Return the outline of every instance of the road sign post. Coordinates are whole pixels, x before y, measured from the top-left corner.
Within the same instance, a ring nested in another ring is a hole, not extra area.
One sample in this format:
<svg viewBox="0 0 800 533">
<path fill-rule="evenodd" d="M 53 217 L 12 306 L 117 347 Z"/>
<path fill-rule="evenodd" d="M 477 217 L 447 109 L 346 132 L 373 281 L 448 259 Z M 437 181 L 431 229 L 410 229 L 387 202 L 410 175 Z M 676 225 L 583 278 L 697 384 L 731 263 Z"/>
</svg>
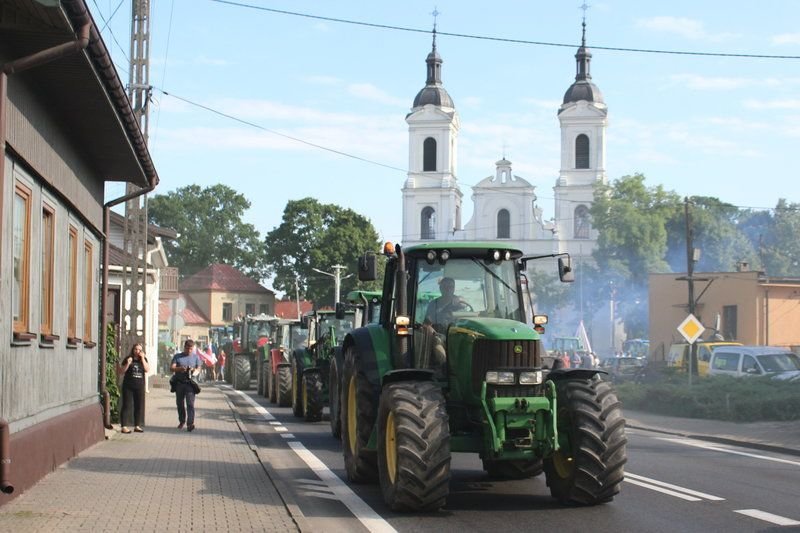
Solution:
<svg viewBox="0 0 800 533">
<path fill-rule="evenodd" d="M 678 331 L 689 344 L 688 365 L 689 386 L 692 384 L 692 375 L 694 371 L 694 362 L 696 358 L 696 348 L 695 343 L 705 330 L 705 328 L 700 321 L 691 312 L 677 328 Z"/>
</svg>

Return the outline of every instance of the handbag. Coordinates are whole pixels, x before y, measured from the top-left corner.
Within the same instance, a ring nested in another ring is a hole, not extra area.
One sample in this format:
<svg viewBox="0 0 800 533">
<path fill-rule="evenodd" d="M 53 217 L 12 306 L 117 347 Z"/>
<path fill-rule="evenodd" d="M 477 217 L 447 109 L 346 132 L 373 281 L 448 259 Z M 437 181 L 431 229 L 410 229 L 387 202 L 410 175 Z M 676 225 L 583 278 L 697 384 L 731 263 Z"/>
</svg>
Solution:
<svg viewBox="0 0 800 533">
<path fill-rule="evenodd" d="M 193 391 L 195 395 L 199 394 L 201 391 L 201 389 L 198 383 L 193 379 L 191 375 L 189 375 L 188 380 L 188 382 L 192 388 Z"/>
</svg>

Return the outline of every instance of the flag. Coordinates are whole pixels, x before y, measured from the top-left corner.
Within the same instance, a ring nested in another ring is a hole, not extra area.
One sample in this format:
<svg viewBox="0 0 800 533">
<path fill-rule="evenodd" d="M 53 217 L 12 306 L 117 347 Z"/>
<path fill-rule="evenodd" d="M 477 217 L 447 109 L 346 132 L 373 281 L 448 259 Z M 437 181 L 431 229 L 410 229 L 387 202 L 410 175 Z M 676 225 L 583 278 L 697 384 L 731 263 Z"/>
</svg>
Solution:
<svg viewBox="0 0 800 533">
<path fill-rule="evenodd" d="M 582 349 L 588 352 L 592 352 L 593 351 L 591 347 L 590 342 L 582 319 L 579 323 L 575 336 L 579 339 L 579 344 L 581 344 L 583 348 Z"/>
</svg>

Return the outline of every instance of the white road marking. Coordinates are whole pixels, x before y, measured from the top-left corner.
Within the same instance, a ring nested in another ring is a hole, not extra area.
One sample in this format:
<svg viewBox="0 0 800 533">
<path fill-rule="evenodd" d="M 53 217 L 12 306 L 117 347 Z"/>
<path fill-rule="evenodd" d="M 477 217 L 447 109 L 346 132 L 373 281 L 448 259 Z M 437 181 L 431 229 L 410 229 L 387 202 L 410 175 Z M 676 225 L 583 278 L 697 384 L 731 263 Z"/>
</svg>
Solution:
<svg viewBox="0 0 800 533">
<path fill-rule="evenodd" d="M 273 421 L 269 422 L 269 424 L 274 426 L 278 425 L 282 425 L 282 423 L 278 421 Z"/>
<path fill-rule="evenodd" d="M 294 434 L 290 433 L 283 433 L 279 435 L 285 439 L 293 439 L 295 438 Z"/>
<path fill-rule="evenodd" d="M 274 429 L 277 432 L 287 432 L 288 430 L 286 427 L 282 426 L 275 426 Z"/>
<path fill-rule="evenodd" d="M 317 492 L 311 491 L 305 491 L 300 493 L 305 496 L 335 500 L 339 501 L 339 497 L 331 494 Z"/>
<path fill-rule="evenodd" d="M 361 522 L 370 532 L 396 532 L 396 530 L 361 499 L 335 474 L 320 460 L 301 443 L 297 441 L 289 441 L 289 445 L 295 452 L 321 479 L 327 483 L 328 487 L 338 498 Z"/>
<path fill-rule="evenodd" d="M 626 481 L 629 478 L 643 482 L 675 490 L 696 497 L 713 501 L 724 501 L 725 498 L 715 496 L 705 493 L 682 487 L 650 478 L 626 472 L 625 475 Z"/>
<path fill-rule="evenodd" d="M 625 481 L 634 485 L 640 486 L 646 488 L 689 501 L 701 501 L 701 499 L 661 487 L 654 485 L 649 484 L 632 479 L 629 479 L 626 477 Z"/>
<path fill-rule="evenodd" d="M 800 525 L 800 521 L 798 521 L 762 511 L 754 509 L 745 509 L 741 510 L 735 510 L 734 512 L 781 526 L 795 526 Z"/>
<path fill-rule="evenodd" d="M 324 496 L 333 499 L 339 499 L 351 512 L 371 533 L 398 533 L 395 529 L 357 495 L 334 473 L 318 458 L 301 443 L 297 441 L 292 440 L 287 442 L 290 447 L 322 481 L 324 481 L 333 494 Z M 275 420 L 275 417 L 244 392 L 226 387 L 241 396 L 267 420 Z M 281 436 L 287 436 L 284 432 Z"/>
<path fill-rule="evenodd" d="M 755 453 L 750 453 L 722 447 L 691 439 L 687 439 L 660 437 L 655 437 L 656 439 L 674 443 L 686 445 L 710 450 L 759 459 L 797 466 L 800 466 L 800 462 L 757 454 Z"/>
</svg>

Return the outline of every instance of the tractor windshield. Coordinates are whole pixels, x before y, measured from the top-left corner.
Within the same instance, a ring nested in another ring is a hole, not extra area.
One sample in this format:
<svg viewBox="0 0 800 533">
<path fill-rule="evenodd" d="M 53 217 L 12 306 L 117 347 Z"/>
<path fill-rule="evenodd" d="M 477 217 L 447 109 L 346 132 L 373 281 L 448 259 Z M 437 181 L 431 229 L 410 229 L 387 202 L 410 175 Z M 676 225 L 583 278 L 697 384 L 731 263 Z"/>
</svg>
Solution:
<svg viewBox="0 0 800 533">
<path fill-rule="evenodd" d="M 334 329 L 335 339 L 337 344 L 343 341 L 347 333 L 351 331 L 354 327 L 355 314 L 352 312 L 346 314 L 343 319 L 338 319 L 333 315 L 321 315 L 319 321 L 320 335 L 327 334 L 332 326 Z"/>
<path fill-rule="evenodd" d="M 444 332 L 449 324 L 460 318 L 475 317 L 491 317 L 525 321 L 520 306 L 515 265 L 514 261 L 487 262 L 482 259 L 466 258 L 451 258 L 443 265 L 437 262 L 430 264 L 426 261 L 418 261 L 416 277 L 418 281 L 416 289 L 416 299 L 414 313 L 415 322 L 432 324 L 437 331 Z"/>
</svg>

